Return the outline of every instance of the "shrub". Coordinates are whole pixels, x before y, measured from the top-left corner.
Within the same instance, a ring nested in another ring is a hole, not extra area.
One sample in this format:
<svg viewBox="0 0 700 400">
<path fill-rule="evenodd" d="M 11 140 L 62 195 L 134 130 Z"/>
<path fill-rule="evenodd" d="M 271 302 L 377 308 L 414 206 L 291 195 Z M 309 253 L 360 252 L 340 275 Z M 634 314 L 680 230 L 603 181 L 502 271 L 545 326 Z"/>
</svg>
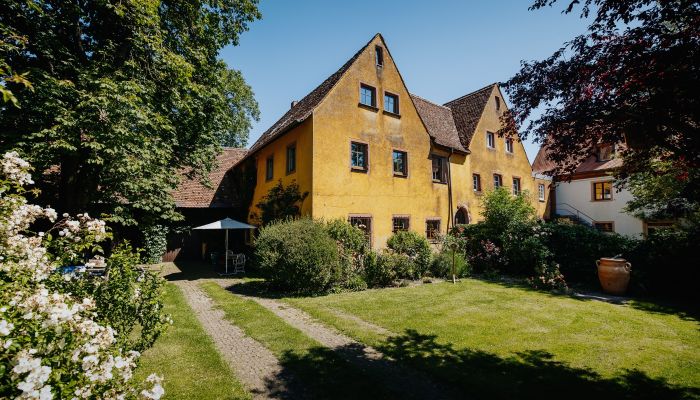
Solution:
<svg viewBox="0 0 700 400">
<path fill-rule="evenodd" d="M 659 295 L 697 302 L 700 295 L 696 287 L 699 276 L 697 265 L 697 249 L 700 242 L 700 224 L 689 221 L 685 221 L 674 228 L 651 231 L 646 241 L 642 241 L 635 249 L 626 254 L 626 258 L 632 263 L 632 283 L 635 288 L 652 295 Z"/>
<path fill-rule="evenodd" d="M 326 225 L 326 229 L 330 237 L 336 242 L 340 259 L 338 281 L 334 283 L 337 287 L 351 290 L 361 290 L 365 289 L 367 285 L 362 281 L 365 259 L 368 248 L 367 238 L 363 231 L 340 219 L 330 221 Z"/>
<path fill-rule="evenodd" d="M 381 253 L 371 252 L 366 263 L 365 274 L 365 279 L 369 287 L 384 287 L 394 285 L 396 281 L 406 275 L 406 271 L 412 270 L 414 262 L 406 255 L 387 251 Z"/>
<path fill-rule="evenodd" d="M 255 242 L 255 251 L 258 267 L 274 286 L 286 291 L 302 293 L 323 293 L 329 291 L 338 280 L 340 263 L 337 244 L 330 236 L 322 223 L 314 220 L 304 219 L 275 222 L 262 228 Z"/>
<path fill-rule="evenodd" d="M 166 253 L 168 240 L 167 242 L 168 227 L 161 225 L 151 225 L 144 228 L 143 231 L 144 261 L 151 264 L 160 263 L 164 254 Z"/>
<path fill-rule="evenodd" d="M 486 234 L 491 239 L 502 239 L 503 235 L 509 231 L 511 225 L 515 223 L 523 223 L 535 220 L 536 216 L 534 208 L 530 203 L 526 191 L 517 196 L 512 196 L 509 190 L 501 187 L 486 194 L 482 199 L 482 209 L 481 214 L 484 219 L 482 223 Z"/>
<path fill-rule="evenodd" d="M 410 261 L 409 265 L 400 264 L 401 268 L 397 271 L 399 278 L 408 279 L 417 279 L 423 276 L 427 272 L 430 267 L 432 253 L 427 239 L 415 232 L 409 231 L 399 231 L 390 237 L 387 243 L 387 247 L 394 252 L 398 254 L 405 255 Z"/>
<path fill-rule="evenodd" d="M 638 243 L 636 241 L 614 233 L 603 233 L 584 225 L 560 222 L 546 223 L 545 245 L 553 254 L 553 258 L 560 266 L 561 271 L 568 280 L 573 281 L 591 283 L 597 282 L 597 270 L 595 261 L 601 257 L 612 257 L 618 255 L 627 256 L 634 250 Z"/>
<path fill-rule="evenodd" d="M 0 334 L 2 346 L 0 353 L 0 393 L 6 398 L 135 398 L 139 396 L 157 399 L 164 393 L 159 378 L 153 375 L 147 379 L 148 389 L 141 391 L 143 384 L 135 383 L 132 376 L 140 354 L 133 349 L 147 349 L 162 330 L 167 319 L 162 313 L 159 291 L 162 280 L 156 277 L 147 283 L 149 295 L 146 301 L 124 289 L 139 287 L 140 283 L 130 275 L 115 276 L 113 281 L 76 272 L 60 274 L 57 267 L 79 263 L 101 251 L 100 243 L 110 237 L 103 222 L 81 213 L 75 220 L 66 214 L 46 232 L 37 234 L 29 230 L 40 219 L 47 219 L 53 223 L 57 218 L 55 210 L 27 204 L 23 185 L 30 183 L 29 165 L 14 153 L 7 153 L 0 164 L 0 305 Z M 128 248 L 121 248 L 107 260 L 108 265 L 122 265 L 136 259 Z M 129 340 L 129 335 L 142 317 L 143 339 Z M 124 314 L 142 307 L 149 308 L 130 316 Z M 110 305 L 115 305 L 125 313 L 113 312 Z"/>
<path fill-rule="evenodd" d="M 465 277 L 469 275 L 470 271 L 469 265 L 466 260 L 466 259 L 461 251 L 446 250 L 439 253 L 434 256 L 431 265 L 430 272 L 433 277 L 451 279 L 452 275 L 452 270 L 453 256 L 454 254 L 455 269 L 457 277 Z"/>
</svg>

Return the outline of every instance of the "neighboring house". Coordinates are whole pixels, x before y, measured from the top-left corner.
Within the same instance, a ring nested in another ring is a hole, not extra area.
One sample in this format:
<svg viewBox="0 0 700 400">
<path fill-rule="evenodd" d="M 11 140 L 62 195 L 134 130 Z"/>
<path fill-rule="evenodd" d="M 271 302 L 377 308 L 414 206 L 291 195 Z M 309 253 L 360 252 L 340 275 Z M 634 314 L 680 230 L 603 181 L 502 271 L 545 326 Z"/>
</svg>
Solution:
<svg viewBox="0 0 700 400">
<path fill-rule="evenodd" d="M 207 177 L 210 185 L 206 185 L 197 179 L 190 179 L 183 175 L 182 180 L 177 189 L 173 194 L 177 209 L 184 217 L 182 225 L 184 231 L 168 234 L 168 252 L 163 256 L 163 261 L 173 261 L 176 257 L 193 258 L 201 258 L 204 252 L 203 245 L 218 244 L 224 240 L 221 232 L 211 231 L 187 231 L 192 227 L 206 224 L 227 217 L 245 220 L 246 214 L 242 207 L 244 200 L 239 197 L 240 191 L 235 185 L 237 180 L 233 178 L 232 169 L 246 156 L 247 150 L 240 148 L 224 148 L 216 158 L 214 167 Z"/>
<path fill-rule="evenodd" d="M 624 189 L 620 191 L 616 190 L 612 171 L 622 165 L 621 159 L 617 158 L 614 145 L 603 145 L 597 147 L 587 159 L 579 165 L 571 176 L 555 176 L 553 180 L 551 213 L 555 215 L 576 218 L 582 223 L 590 225 L 603 232 L 615 232 L 624 235 L 638 237 L 646 231 L 648 224 L 622 210 L 633 197 L 628 190 Z M 547 158 L 548 149 L 544 145 L 539 151 L 533 163 L 533 171 L 537 174 L 546 174 L 555 167 L 554 163 Z M 655 226 L 652 222 L 649 227 Z"/>
<path fill-rule="evenodd" d="M 506 106 L 499 88 L 493 84 L 441 106 L 410 94 L 381 35 L 377 34 L 336 72 L 298 102 L 293 102 L 289 111 L 266 131 L 250 149 L 239 169 L 242 175 L 251 167 L 257 175 L 247 219 L 253 223 L 257 223 L 257 204 L 280 180 L 285 186 L 295 181 L 308 196 L 301 206 L 301 214 L 317 218 L 347 220 L 365 231 L 373 247 L 383 247 L 394 231 L 406 229 L 421 233 L 431 239 L 446 233 L 453 224 L 474 222 L 479 219 L 479 197 L 495 186 L 506 186 L 515 192 L 528 191 L 542 213 L 546 208 L 537 200 L 537 181 L 534 177 L 522 143 L 498 137 L 499 119 Z M 543 204 L 547 193 L 543 190 Z"/>
</svg>

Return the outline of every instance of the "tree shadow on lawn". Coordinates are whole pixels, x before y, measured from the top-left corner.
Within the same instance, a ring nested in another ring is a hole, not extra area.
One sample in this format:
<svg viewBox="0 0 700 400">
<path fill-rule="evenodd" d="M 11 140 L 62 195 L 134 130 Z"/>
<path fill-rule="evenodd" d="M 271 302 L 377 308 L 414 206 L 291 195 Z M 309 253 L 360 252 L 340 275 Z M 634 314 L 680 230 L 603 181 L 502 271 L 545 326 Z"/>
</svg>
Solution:
<svg viewBox="0 0 700 400">
<path fill-rule="evenodd" d="M 554 359 L 554 355 L 542 350 L 535 350 L 518 353 L 512 357 L 503 358 L 487 352 L 468 349 L 457 350 L 450 344 L 437 343 L 435 335 L 421 334 L 414 330 L 407 330 L 403 335 L 390 337 L 376 349 L 398 362 L 429 373 L 441 381 L 456 388 L 467 398 L 502 399 L 524 398 L 583 399 L 683 399 L 700 397 L 700 389 L 674 386 L 661 379 L 655 379 L 638 370 L 627 370 L 613 378 L 605 378 L 590 370 L 575 368 Z"/>
<path fill-rule="evenodd" d="M 282 369 L 278 374 L 266 380 L 266 385 L 271 396 L 275 398 L 295 400 L 300 398 L 309 399 L 398 399 L 399 397 L 389 391 L 384 387 L 381 376 L 369 376 L 362 371 L 351 367 L 336 351 L 344 351 L 344 349 L 333 350 L 325 347 L 315 347 L 303 352 L 287 351 L 279 358 Z M 285 389 L 293 385 L 303 387 L 302 391 L 289 391 Z"/>
</svg>

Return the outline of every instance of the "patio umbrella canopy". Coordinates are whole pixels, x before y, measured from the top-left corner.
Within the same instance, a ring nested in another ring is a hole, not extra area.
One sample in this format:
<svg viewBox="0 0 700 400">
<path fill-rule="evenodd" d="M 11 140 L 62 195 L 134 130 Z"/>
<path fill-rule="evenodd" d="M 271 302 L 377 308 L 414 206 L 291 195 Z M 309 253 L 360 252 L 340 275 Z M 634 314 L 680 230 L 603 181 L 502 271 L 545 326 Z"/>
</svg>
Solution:
<svg viewBox="0 0 700 400">
<path fill-rule="evenodd" d="M 228 231 L 232 229 L 253 229 L 257 227 L 237 221 L 230 218 L 224 218 L 224 219 L 217 221 L 204 225 L 193 228 L 199 230 L 226 230 L 225 239 L 225 274 L 228 274 Z"/>
</svg>

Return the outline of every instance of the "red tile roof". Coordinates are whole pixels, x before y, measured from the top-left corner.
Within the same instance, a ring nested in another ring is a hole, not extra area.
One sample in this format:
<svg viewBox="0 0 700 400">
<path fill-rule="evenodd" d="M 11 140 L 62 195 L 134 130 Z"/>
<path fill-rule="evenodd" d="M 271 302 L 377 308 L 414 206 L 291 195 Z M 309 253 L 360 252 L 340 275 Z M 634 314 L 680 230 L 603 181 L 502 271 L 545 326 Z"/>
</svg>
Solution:
<svg viewBox="0 0 700 400">
<path fill-rule="evenodd" d="M 177 207 L 186 208 L 204 208 L 222 206 L 226 206 L 217 202 L 217 192 L 222 186 L 223 178 L 230 169 L 241 161 L 247 153 L 247 150 L 242 148 L 224 148 L 221 153 L 217 156 L 215 166 L 210 173 L 208 177 L 212 187 L 207 187 L 197 180 L 190 179 L 183 177 L 182 181 L 173 195 Z"/>
<path fill-rule="evenodd" d="M 452 115 L 462 143 L 464 147 L 468 148 L 484 109 L 493 90 L 497 83 L 493 83 L 485 87 L 444 104 L 444 105 L 452 110 Z"/>
<path fill-rule="evenodd" d="M 447 147 L 464 152 L 468 152 L 460 141 L 460 137 L 454 122 L 451 110 L 447 107 L 434 103 L 415 95 L 411 94 L 411 97 L 420 117 L 425 125 L 431 138 L 438 144 Z"/>
<path fill-rule="evenodd" d="M 587 173 L 598 172 L 602 173 L 622 166 L 622 159 L 618 157 L 613 157 L 612 159 L 605 161 L 598 161 L 596 154 L 592 154 L 583 161 L 584 162 L 579 163 L 574 172 L 574 175 Z M 548 146 L 544 143 L 540 148 L 532 165 L 532 169 L 534 173 L 551 175 L 551 172 L 557 165 L 556 163 L 548 158 L 550 151 Z"/>
</svg>

